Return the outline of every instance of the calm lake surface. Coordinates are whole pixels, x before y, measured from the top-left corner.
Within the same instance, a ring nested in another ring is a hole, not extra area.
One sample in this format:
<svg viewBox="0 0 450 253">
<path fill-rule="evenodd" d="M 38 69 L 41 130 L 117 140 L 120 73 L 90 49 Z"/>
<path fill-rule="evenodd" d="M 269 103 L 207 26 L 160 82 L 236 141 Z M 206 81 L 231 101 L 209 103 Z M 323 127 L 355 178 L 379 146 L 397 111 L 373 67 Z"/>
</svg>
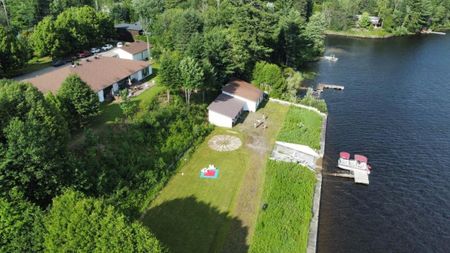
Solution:
<svg viewBox="0 0 450 253">
<path fill-rule="evenodd" d="M 322 61 L 311 67 L 319 74 L 314 82 L 325 82 L 345 85 L 345 91 L 326 91 L 323 95 L 328 104 L 329 112 L 325 156 L 325 172 L 335 172 L 339 151 L 345 151 L 367 155 L 373 168 L 369 186 L 357 185 L 351 180 L 324 175 L 320 215 L 318 252 L 450 252 L 450 36 L 435 35 L 379 40 L 370 40 L 339 38 L 328 38 L 326 55 L 335 54 L 340 60 L 335 63 Z"/>
</svg>

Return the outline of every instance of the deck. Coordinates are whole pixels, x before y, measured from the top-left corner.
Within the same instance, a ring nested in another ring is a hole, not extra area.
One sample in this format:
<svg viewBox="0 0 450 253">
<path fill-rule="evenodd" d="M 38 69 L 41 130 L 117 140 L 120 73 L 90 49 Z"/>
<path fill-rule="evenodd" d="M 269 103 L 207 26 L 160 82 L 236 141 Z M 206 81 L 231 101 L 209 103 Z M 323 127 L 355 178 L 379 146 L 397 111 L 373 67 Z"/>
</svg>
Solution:
<svg viewBox="0 0 450 253">
<path fill-rule="evenodd" d="M 325 89 L 344 90 L 345 87 L 341 85 L 331 84 L 321 83 L 320 82 L 317 86 L 316 90 L 323 91 Z"/>
</svg>

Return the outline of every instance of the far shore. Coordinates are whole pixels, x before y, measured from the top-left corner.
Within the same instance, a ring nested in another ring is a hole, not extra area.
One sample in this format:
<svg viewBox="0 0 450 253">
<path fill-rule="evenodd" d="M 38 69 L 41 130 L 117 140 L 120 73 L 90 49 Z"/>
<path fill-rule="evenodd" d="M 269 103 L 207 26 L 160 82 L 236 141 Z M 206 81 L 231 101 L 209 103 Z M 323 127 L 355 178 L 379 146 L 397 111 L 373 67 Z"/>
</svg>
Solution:
<svg viewBox="0 0 450 253">
<path fill-rule="evenodd" d="M 386 33 L 380 34 L 370 33 L 370 31 L 367 32 L 363 31 L 336 31 L 328 30 L 324 33 L 328 36 L 336 36 L 349 37 L 356 38 L 375 39 L 383 39 L 395 37 L 400 36 L 389 33 L 385 32 Z"/>
<path fill-rule="evenodd" d="M 331 36 L 337 36 L 353 38 L 374 39 L 384 39 L 396 37 L 408 36 L 421 35 L 421 33 L 411 33 L 402 35 L 398 35 L 390 33 L 384 31 L 374 30 L 371 31 L 367 30 L 368 31 L 361 30 L 363 31 L 355 30 L 338 31 L 330 30 L 326 30 L 324 35 Z M 434 32 L 445 32 L 450 30 L 450 28 L 448 27 L 443 27 L 439 28 L 433 29 Z M 423 34 L 426 35 L 428 34 Z"/>
</svg>

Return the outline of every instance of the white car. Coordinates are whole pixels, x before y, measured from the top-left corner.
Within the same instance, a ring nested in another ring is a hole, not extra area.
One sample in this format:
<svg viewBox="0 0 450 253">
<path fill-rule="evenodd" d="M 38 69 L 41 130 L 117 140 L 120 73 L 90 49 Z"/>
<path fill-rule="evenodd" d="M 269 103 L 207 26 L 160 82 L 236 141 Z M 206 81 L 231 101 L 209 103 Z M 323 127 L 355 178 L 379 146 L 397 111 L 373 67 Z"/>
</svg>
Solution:
<svg viewBox="0 0 450 253">
<path fill-rule="evenodd" d="M 98 48 L 91 48 L 91 50 L 90 50 L 92 54 L 99 53 L 101 50 Z"/>
<path fill-rule="evenodd" d="M 106 51 L 111 49 L 114 47 L 110 44 L 107 44 L 103 46 L 102 49 L 104 51 Z"/>
<path fill-rule="evenodd" d="M 123 43 L 122 42 L 118 42 L 117 45 L 118 49 L 119 48 L 123 46 Z"/>
</svg>

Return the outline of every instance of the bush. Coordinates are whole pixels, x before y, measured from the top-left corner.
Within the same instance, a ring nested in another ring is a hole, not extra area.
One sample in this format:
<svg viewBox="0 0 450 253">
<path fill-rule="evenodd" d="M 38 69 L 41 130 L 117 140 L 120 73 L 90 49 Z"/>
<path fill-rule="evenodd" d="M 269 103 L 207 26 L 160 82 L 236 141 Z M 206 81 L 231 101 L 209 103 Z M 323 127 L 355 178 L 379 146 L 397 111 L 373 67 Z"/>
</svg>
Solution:
<svg viewBox="0 0 450 253">
<path fill-rule="evenodd" d="M 297 99 L 297 101 L 296 102 L 301 104 L 313 107 L 319 110 L 320 112 L 327 113 L 327 105 L 324 99 L 318 99 L 312 96 L 312 90 L 308 90 L 306 96 L 301 99 Z"/>
<path fill-rule="evenodd" d="M 254 236 L 250 248 L 249 252 L 255 253 L 260 252 L 276 252 L 280 253 L 301 252 L 306 252 L 308 237 L 309 226 L 312 215 L 312 211 L 314 188 L 316 181 L 314 173 L 302 166 L 292 163 L 281 162 L 269 160 L 266 169 L 266 180 L 264 184 L 264 190 L 262 202 L 268 204 L 267 209 L 260 212 L 257 222 Z"/>
<path fill-rule="evenodd" d="M 143 205 L 143 198 L 152 198 L 143 196 L 164 184 L 174 170 L 176 162 L 180 155 L 200 141 L 212 130 L 206 122 L 205 107 L 193 105 L 188 108 L 175 104 L 160 107 L 155 104 L 151 110 L 141 112 L 128 120 L 125 125 L 121 120 L 115 124 L 107 126 L 100 136 L 90 132 L 86 135 L 85 142 L 78 151 L 77 156 L 81 160 L 79 167 L 85 168 L 87 181 L 81 190 L 97 196 L 105 196 L 109 202 L 131 216 L 136 215 Z"/>
<path fill-rule="evenodd" d="M 309 110 L 291 106 L 286 116 L 284 124 L 278 136 L 277 140 L 292 143 L 307 145 L 316 150 L 320 149 L 320 141 L 323 118 L 315 112 Z"/>
</svg>

